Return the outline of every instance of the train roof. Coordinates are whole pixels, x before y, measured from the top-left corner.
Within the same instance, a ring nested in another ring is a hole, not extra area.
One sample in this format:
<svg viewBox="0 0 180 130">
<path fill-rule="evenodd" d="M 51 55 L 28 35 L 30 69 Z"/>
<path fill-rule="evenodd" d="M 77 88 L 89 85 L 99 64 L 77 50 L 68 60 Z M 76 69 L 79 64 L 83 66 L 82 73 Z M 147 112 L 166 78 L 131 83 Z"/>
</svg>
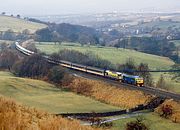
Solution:
<svg viewBox="0 0 180 130">
<path fill-rule="evenodd" d="M 142 78 L 139 76 L 129 75 L 127 74 L 123 74 L 123 76 L 134 78 Z"/>
<path fill-rule="evenodd" d="M 113 71 L 109 70 L 106 70 L 106 72 L 110 72 L 118 74 L 123 74 L 120 72 Z"/>
</svg>

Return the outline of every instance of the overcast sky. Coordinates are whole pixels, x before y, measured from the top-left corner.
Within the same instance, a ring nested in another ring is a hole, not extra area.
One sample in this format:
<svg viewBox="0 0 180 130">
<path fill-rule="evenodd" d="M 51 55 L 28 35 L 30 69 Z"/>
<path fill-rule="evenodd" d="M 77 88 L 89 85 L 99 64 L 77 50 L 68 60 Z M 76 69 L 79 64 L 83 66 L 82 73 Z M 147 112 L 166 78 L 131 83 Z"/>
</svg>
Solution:
<svg viewBox="0 0 180 130">
<path fill-rule="evenodd" d="M 58 14 L 75 14 L 96 13 L 100 13 L 116 11 L 130 12 L 134 12 L 144 11 L 148 12 L 152 11 L 161 12 L 166 12 L 170 11 L 171 12 L 176 11 L 180 11 L 180 0 L 0 0 L 0 10 L 1 12 L 5 11 L 5 12 L 14 14 L 35 15 Z"/>
</svg>

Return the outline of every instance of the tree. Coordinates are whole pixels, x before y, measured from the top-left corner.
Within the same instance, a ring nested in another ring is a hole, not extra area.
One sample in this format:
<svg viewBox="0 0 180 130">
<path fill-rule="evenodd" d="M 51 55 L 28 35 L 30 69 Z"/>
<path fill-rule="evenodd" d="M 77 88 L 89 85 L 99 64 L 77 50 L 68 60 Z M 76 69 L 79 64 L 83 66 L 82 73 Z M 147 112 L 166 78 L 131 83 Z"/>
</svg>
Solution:
<svg viewBox="0 0 180 130">
<path fill-rule="evenodd" d="M 156 87 L 161 88 L 166 88 L 166 83 L 162 74 L 161 75 L 156 85 Z"/>
<path fill-rule="evenodd" d="M 9 29 L 3 34 L 3 39 L 6 40 L 15 40 L 16 39 L 16 35 L 14 34 L 13 30 Z"/>
<path fill-rule="evenodd" d="M 22 17 L 18 14 L 17 17 L 18 18 Z"/>
<path fill-rule="evenodd" d="M 144 81 L 145 81 L 145 85 L 152 86 L 153 86 L 153 81 L 152 76 L 150 72 L 148 72 L 149 70 L 148 64 L 140 63 L 140 64 L 137 69 L 138 71 L 142 71 L 143 72 L 138 72 L 137 74 L 142 77 L 143 77 Z"/>
<path fill-rule="evenodd" d="M 17 54 L 13 51 L 11 50 L 5 50 L 7 49 L 3 50 L 0 54 L 0 67 L 6 69 L 11 70 L 11 69 L 13 65 L 19 58 Z"/>
<path fill-rule="evenodd" d="M 128 58 L 126 61 L 126 63 L 121 65 L 118 65 L 118 70 L 123 71 L 126 73 L 130 74 L 134 74 L 134 72 L 132 71 L 136 70 L 135 62 L 132 58 Z"/>
<path fill-rule="evenodd" d="M 41 55 L 42 54 L 35 54 L 33 55 L 28 57 L 22 60 L 20 64 L 19 63 L 20 68 L 19 66 L 20 71 L 18 73 L 15 69 L 15 71 L 18 76 L 27 77 L 35 77 L 33 78 L 39 77 L 41 78 L 47 75 L 48 71 L 51 67 L 45 60 Z"/>
<path fill-rule="evenodd" d="M 63 68 L 59 66 L 53 66 L 55 67 L 51 68 L 48 74 L 48 79 L 54 83 L 58 83 L 57 84 L 61 83 L 61 81 L 63 78 L 65 74 L 65 72 Z"/>
</svg>

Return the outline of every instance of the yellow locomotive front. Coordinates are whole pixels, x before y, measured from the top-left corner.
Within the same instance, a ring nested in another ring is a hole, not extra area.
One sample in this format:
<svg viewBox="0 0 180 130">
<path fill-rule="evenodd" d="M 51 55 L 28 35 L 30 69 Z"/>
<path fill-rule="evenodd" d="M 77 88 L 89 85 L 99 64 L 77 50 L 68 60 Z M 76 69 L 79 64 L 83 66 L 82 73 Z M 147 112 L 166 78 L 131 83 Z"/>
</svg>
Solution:
<svg viewBox="0 0 180 130">
<path fill-rule="evenodd" d="M 138 86 L 144 86 L 144 79 L 142 78 L 135 78 L 136 84 Z"/>
</svg>

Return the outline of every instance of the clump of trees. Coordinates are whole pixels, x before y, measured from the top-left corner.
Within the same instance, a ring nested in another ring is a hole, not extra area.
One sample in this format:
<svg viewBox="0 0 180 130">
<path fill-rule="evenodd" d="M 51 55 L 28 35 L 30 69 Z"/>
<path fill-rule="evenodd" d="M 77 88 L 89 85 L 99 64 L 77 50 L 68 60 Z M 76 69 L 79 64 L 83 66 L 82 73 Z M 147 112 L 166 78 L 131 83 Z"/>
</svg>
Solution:
<svg viewBox="0 0 180 130">
<path fill-rule="evenodd" d="M 16 62 L 17 61 L 20 59 L 18 55 L 15 51 L 8 49 L 3 49 L 0 53 L 0 68 L 4 69 L 8 69 L 10 72 L 13 66 Z"/>
<path fill-rule="evenodd" d="M 3 40 L 9 40 L 14 41 L 20 39 L 25 40 L 29 39 L 33 37 L 34 36 L 30 35 L 30 31 L 27 29 L 23 30 L 21 33 L 17 33 L 12 30 L 13 29 L 8 29 L 8 30 L 2 33 L 0 33 L 0 39 Z"/>
<path fill-rule="evenodd" d="M 18 67 L 14 67 L 17 69 L 15 69 L 15 73 L 19 76 L 24 77 L 45 77 L 43 76 L 47 75 L 47 73 L 51 66 L 46 62 L 48 61 L 45 61 L 43 57 L 39 54 L 35 54 L 33 55 L 23 59 L 22 61 L 17 63 L 16 66 Z"/>
<path fill-rule="evenodd" d="M 96 55 L 95 55 L 92 53 L 91 52 L 83 53 L 73 50 L 69 50 L 65 49 L 65 50 L 60 51 L 57 53 L 52 54 L 51 57 L 56 60 L 63 60 L 71 62 L 80 64 L 90 66 L 102 68 L 107 69 L 113 69 L 115 68 L 113 64 L 110 62 L 106 60 L 102 59 Z"/>
<path fill-rule="evenodd" d="M 35 54 L 24 58 L 15 51 L 10 49 L 5 48 L 1 51 L 0 52 L 0 69 L 7 69 L 12 72 L 16 75 L 22 77 L 38 78 L 42 79 L 46 79 L 51 82 L 58 84 L 60 84 L 62 81 L 65 75 L 66 75 L 66 78 L 68 78 L 67 74 L 66 74 L 64 69 L 59 66 L 55 66 L 48 63 L 42 56 L 42 54 Z"/>
<path fill-rule="evenodd" d="M 97 44 L 99 43 L 98 34 L 95 29 L 83 26 L 77 25 L 73 25 L 64 23 L 60 24 L 56 24 L 52 23 L 54 24 L 49 24 L 49 26 L 47 28 L 41 29 L 36 32 L 37 38 L 36 40 L 38 41 L 51 42 L 59 42 L 63 41 L 74 42 L 78 42 L 84 44 L 90 43 L 91 44 Z"/>
<path fill-rule="evenodd" d="M 174 53 L 177 49 L 174 43 L 172 42 L 168 42 L 168 40 L 166 39 L 157 39 L 153 37 L 131 37 L 129 38 L 125 38 L 121 40 L 119 40 L 117 44 L 114 46 L 118 47 L 132 49 L 142 52 L 146 52 L 145 53 L 158 55 L 168 57 L 175 61 L 176 62 L 178 62 L 179 57 L 177 53 Z"/>
</svg>

